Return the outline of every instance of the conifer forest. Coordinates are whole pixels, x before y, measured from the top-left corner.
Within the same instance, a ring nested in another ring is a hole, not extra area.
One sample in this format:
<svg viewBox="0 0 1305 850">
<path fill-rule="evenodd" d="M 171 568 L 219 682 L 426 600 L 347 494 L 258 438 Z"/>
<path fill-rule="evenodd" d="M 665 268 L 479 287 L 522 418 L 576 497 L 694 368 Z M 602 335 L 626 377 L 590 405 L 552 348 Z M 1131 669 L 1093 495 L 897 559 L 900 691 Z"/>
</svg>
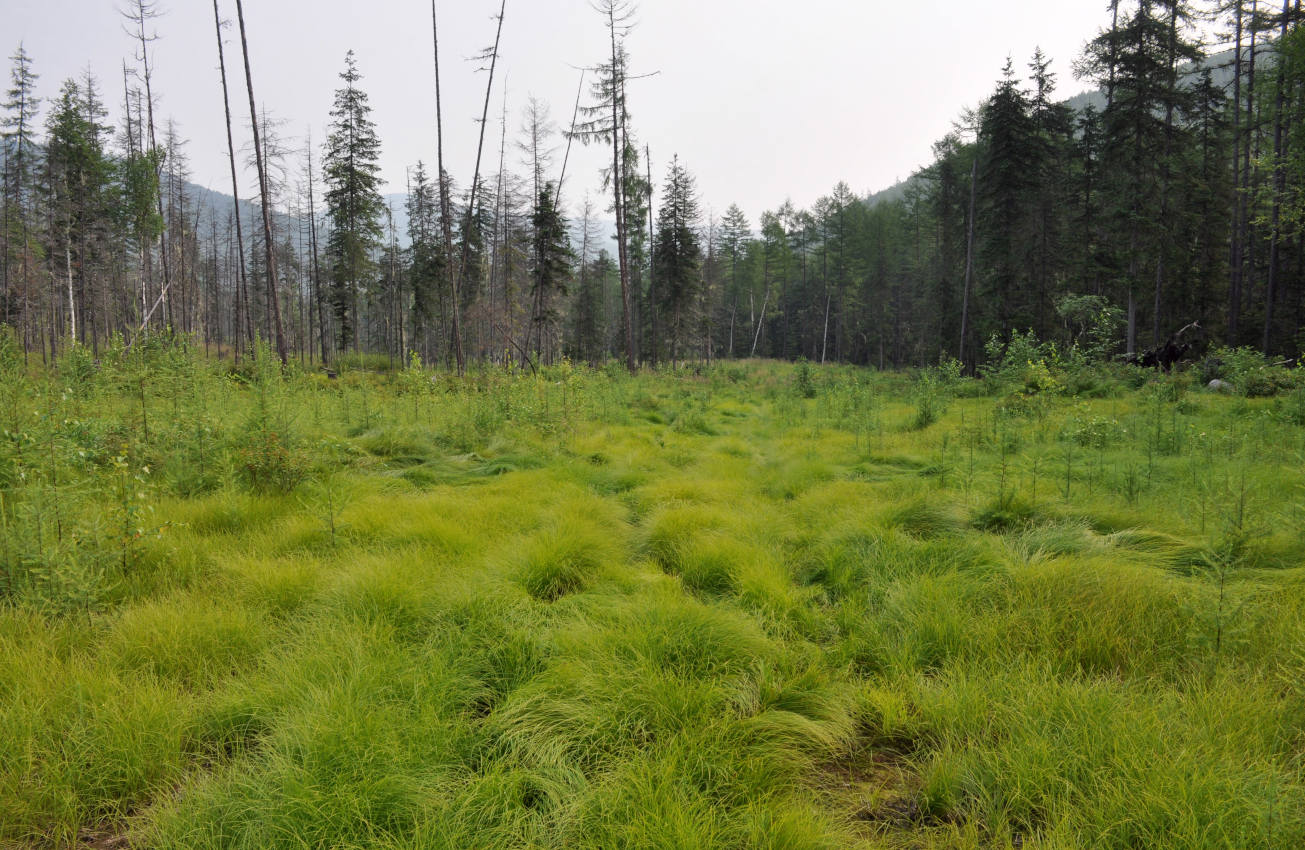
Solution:
<svg viewBox="0 0 1305 850">
<path fill-rule="evenodd" d="M 157 58 L 172 19 L 158 0 L 121 0 L 116 9 L 122 76 L 54 75 L 16 31 L 0 111 L 0 848 L 389 848 L 1105 850 L 1305 847 L 1305 14 L 1299 0 L 1106 0 L 1076 54 L 1009 56 L 977 104 L 955 104 L 949 131 L 918 152 L 924 165 L 891 186 L 816 188 L 806 209 L 779 198 L 763 213 L 700 188 L 709 171 L 641 129 L 641 99 L 668 81 L 633 48 L 653 1 L 562 2 L 594 53 L 573 58 L 575 101 L 547 103 L 510 78 L 503 47 L 521 7 L 495 0 L 474 44 L 449 37 L 457 3 L 408 4 L 434 74 L 411 83 L 411 107 L 433 130 L 430 150 L 387 181 L 385 153 L 399 133 L 377 118 L 368 52 L 342 52 L 335 78 L 300 77 L 301 88 L 331 94 L 320 137 L 290 129 L 256 87 L 274 71 L 251 46 L 277 38 L 242 0 L 204 0 L 206 88 L 179 90 Z M 200 100 L 223 119 L 221 174 L 196 164 L 169 104 Z"/>
</svg>

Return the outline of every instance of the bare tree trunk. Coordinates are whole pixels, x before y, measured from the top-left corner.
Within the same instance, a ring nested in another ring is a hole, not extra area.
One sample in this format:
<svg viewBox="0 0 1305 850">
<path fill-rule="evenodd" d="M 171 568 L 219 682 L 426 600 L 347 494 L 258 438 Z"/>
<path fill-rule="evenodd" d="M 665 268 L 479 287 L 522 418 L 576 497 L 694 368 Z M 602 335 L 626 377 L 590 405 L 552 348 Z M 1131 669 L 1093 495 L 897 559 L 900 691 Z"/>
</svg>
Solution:
<svg viewBox="0 0 1305 850">
<path fill-rule="evenodd" d="M 1233 344 L 1238 335 L 1239 316 L 1243 270 L 1242 265 L 1244 204 L 1239 191 L 1234 199 L 1232 231 L 1230 243 L 1230 273 L 1227 329 L 1228 343 Z M 1241 166 L 1242 125 L 1241 97 L 1243 58 L 1243 10 L 1242 0 L 1235 0 L 1235 41 L 1233 109 L 1233 186 L 1240 190 Z"/>
<path fill-rule="evenodd" d="M 822 334 L 821 351 L 820 361 L 822 365 L 826 363 L 829 321 L 831 301 L 831 294 L 826 280 L 826 304 L 824 312 L 824 317 Z"/>
<path fill-rule="evenodd" d="M 972 165 L 969 210 L 967 229 L 966 267 L 963 292 L 962 311 L 958 359 L 965 363 L 969 316 L 969 305 L 973 279 L 977 173 L 978 160 L 976 156 Z"/>
<path fill-rule="evenodd" d="M 311 136 L 306 147 L 309 209 L 310 244 L 312 268 L 313 297 L 315 302 L 318 318 L 321 360 L 324 367 L 328 361 L 328 338 L 324 302 L 322 294 L 315 210 L 311 142 Z"/>
<path fill-rule="evenodd" d="M 1253 158 L 1258 157 L 1258 145 L 1255 139 L 1256 120 L 1255 113 L 1255 89 L 1258 37 L 1256 22 L 1258 14 L 1258 0 L 1252 0 L 1250 19 L 1250 42 L 1247 69 L 1246 100 L 1246 138 L 1242 153 L 1242 180 L 1240 196 L 1244 264 L 1235 312 L 1240 326 L 1240 316 L 1247 299 L 1248 282 L 1253 285 L 1255 277 L 1255 258 L 1254 229 L 1251 219 L 1251 204 L 1250 195 L 1257 176 L 1257 168 L 1252 166 Z M 1239 340 L 1234 339 L 1229 342 L 1235 346 Z"/>
<path fill-rule="evenodd" d="M 438 184 L 440 197 L 442 227 L 448 278 L 450 283 L 451 307 L 451 343 L 459 375 L 465 373 L 465 355 L 462 342 L 458 280 L 452 257 L 453 243 L 448 193 L 444 170 L 441 91 L 440 80 L 438 26 L 435 0 L 431 2 L 435 70 Z"/>
<path fill-rule="evenodd" d="M 160 188 L 156 193 L 157 209 L 162 225 L 159 236 L 160 258 L 164 276 L 164 283 L 159 298 L 164 302 L 169 325 L 173 322 L 171 303 L 168 297 L 171 283 L 167 242 L 167 220 L 164 214 L 162 195 L 161 158 L 157 156 L 157 151 L 151 83 L 152 74 L 149 62 L 148 44 L 155 39 L 146 35 L 144 23 L 155 15 L 152 5 L 142 0 L 136 0 L 135 7 L 131 20 L 137 24 L 137 38 L 140 43 L 140 58 L 143 68 L 143 80 L 145 87 L 149 151 L 156 181 Z"/>
<path fill-rule="evenodd" d="M 728 355 L 730 359 L 734 359 L 734 347 L 735 325 L 737 314 L 737 296 L 733 299 L 730 320 L 730 325 L 728 349 Z"/>
<path fill-rule="evenodd" d="M 256 166 L 259 178 L 266 258 L 268 299 L 272 310 L 278 356 L 284 366 L 287 362 L 287 350 L 283 331 L 276 282 L 275 253 L 272 231 L 269 196 L 265 166 L 263 160 L 259 129 L 259 122 L 253 87 L 242 4 L 242 0 L 236 0 L 251 118 Z"/>
<path fill-rule="evenodd" d="M 766 293 L 761 310 L 760 314 L 757 318 L 756 329 L 749 357 L 755 357 L 755 354 L 763 324 L 770 293 L 768 284 L 767 286 Z"/>
<path fill-rule="evenodd" d="M 555 195 L 554 206 L 560 206 L 560 199 L 565 178 L 579 113 L 585 74 L 584 68 L 582 69 L 574 108 L 570 131 L 567 135 L 567 145 Z"/>
<path fill-rule="evenodd" d="M 503 262 L 508 240 L 505 207 L 507 186 L 505 177 L 506 149 L 506 124 L 508 113 L 507 101 L 508 97 L 507 87 L 505 83 L 501 121 L 499 169 L 496 179 L 494 221 L 494 232 L 492 244 L 488 299 L 489 339 L 489 360 L 494 361 L 498 346 L 496 336 L 497 326 L 494 319 L 495 303 L 495 283 L 497 276 L 503 269 Z M 504 273 L 503 291 L 504 323 L 510 336 L 511 327 L 510 304 L 508 298 L 508 282 Z"/>
<path fill-rule="evenodd" d="M 77 329 L 76 306 L 74 298 L 73 275 L 71 257 L 71 231 L 65 231 L 65 259 L 70 328 L 70 341 L 75 344 L 77 340 Z"/>
<path fill-rule="evenodd" d="M 1286 186 L 1286 177 L 1284 165 L 1285 148 L 1284 129 L 1286 59 L 1282 52 L 1288 32 L 1291 9 L 1290 0 L 1284 0 L 1277 59 L 1277 92 L 1274 125 L 1274 152 L 1273 199 L 1271 217 L 1270 251 L 1266 290 L 1265 315 L 1262 349 L 1267 356 L 1271 350 L 1272 334 L 1280 256 L 1281 226 L 1281 204 Z"/>
<path fill-rule="evenodd" d="M 232 186 L 238 262 L 237 295 L 236 313 L 237 325 L 235 357 L 238 363 L 240 355 L 240 327 L 241 313 L 240 294 L 245 288 L 245 266 L 243 230 L 241 220 L 238 178 L 234 153 L 234 145 L 231 124 L 231 115 L 222 36 L 222 24 L 217 0 L 214 1 L 215 28 L 218 42 L 219 62 L 223 93 L 225 121 Z"/>
<path fill-rule="evenodd" d="M 1164 129 L 1165 135 L 1161 167 L 1161 195 L 1160 226 L 1165 234 L 1157 251 L 1153 311 L 1153 346 L 1160 346 L 1162 301 L 1165 267 L 1165 251 L 1169 241 L 1169 218 L 1170 164 L 1174 118 L 1174 106 L 1172 95 L 1167 103 Z M 1179 85 L 1176 53 L 1178 18 L 1177 6 L 1170 6 L 1169 40 L 1167 56 L 1167 84 L 1176 89 Z"/>
<path fill-rule="evenodd" d="M 1116 83 L 1117 51 L 1116 41 L 1113 37 L 1110 42 L 1110 50 L 1107 89 L 1107 110 L 1113 106 Z M 1110 4 L 1112 15 L 1111 33 L 1118 33 L 1119 4 L 1120 0 L 1111 0 Z"/>
<path fill-rule="evenodd" d="M 1127 272 L 1127 328 L 1126 353 L 1131 358 L 1136 352 L 1137 315 L 1136 308 L 1135 287 L 1138 271 L 1137 248 L 1137 236 L 1135 228 L 1130 231 L 1130 239 L 1128 252 L 1129 260 Z"/>
<path fill-rule="evenodd" d="M 455 321 L 458 314 L 461 282 L 466 279 L 470 263 L 470 240 L 469 235 L 474 222 L 485 133 L 494 77 L 498 56 L 505 10 L 506 0 L 502 0 L 497 18 L 497 24 L 495 42 L 489 55 L 490 65 L 482 114 L 476 160 L 472 182 L 468 192 L 468 201 L 464 221 L 462 253 L 457 276 L 454 279 L 453 301 Z M 455 339 L 455 348 L 460 373 L 465 372 L 465 356 L 463 352 L 460 339 Z M 457 337 L 457 330 L 455 326 L 455 338 Z"/>
<path fill-rule="evenodd" d="M 622 129 L 621 115 L 623 104 L 621 100 L 624 87 L 617 79 L 622 74 L 618 52 L 616 10 L 614 6 L 609 5 L 607 10 L 611 50 L 612 74 L 612 144 L 613 148 L 611 181 L 613 186 L 623 315 L 623 327 L 626 349 L 626 367 L 633 375 L 638 369 L 635 354 L 632 313 L 631 281 L 628 256 L 624 190 L 624 172 L 621 155 Z"/>
</svg>

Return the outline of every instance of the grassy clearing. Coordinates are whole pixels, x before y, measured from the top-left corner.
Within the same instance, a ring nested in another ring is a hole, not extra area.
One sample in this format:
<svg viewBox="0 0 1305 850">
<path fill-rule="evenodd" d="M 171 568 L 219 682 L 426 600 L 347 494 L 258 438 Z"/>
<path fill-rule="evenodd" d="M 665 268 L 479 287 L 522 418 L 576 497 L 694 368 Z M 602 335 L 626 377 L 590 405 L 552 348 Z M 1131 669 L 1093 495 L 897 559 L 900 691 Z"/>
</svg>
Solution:
<svg viewBox="0 0 1305 850">
<path fill-rule="evenodd" d="M 1305 442 L 1293 395 L 1269 400 L 1205 396 L 1174 379 L 1090 381 L 1096 399 L 993 383 L 952 385 L 842 369 L 747 363 L 663 376 L 557 368 L 538 376 L 478 374 L 463 382 L 417 373 L 282 376 L 264 364 L 236 375 L 165 349 L 72 375 L 7 374 L 26 402 L 3 415 L 0 639 L 0 847 L 73 846 L 94 833 L 153 848 L 383 847 L 1170 848 L 1305 846 Z"/>
</svg>

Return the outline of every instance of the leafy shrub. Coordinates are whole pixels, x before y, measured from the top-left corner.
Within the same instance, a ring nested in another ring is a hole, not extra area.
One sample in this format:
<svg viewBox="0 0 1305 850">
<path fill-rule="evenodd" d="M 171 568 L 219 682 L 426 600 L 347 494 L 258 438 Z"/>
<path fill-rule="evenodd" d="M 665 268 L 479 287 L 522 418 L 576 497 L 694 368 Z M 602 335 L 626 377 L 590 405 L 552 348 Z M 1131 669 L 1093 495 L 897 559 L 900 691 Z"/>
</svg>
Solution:
<svg viewBox="0 0 1305 850">
<path fill-rule="evenodd" d="M 1234 349 L 1224 348 L 1217 350 L 1214 356 L 1221 365 L 1214 377 L 1225 379 L 1234 386 L 1235 391 L 1248 398 L 1270 397 L 1305 386 L 1305 370 L 1288 368 L 1271 364 L 1258 350 L 1247 347 Z"/>
<path fill-rule="evenodd" d="M 1056 305 L 1057 314 L 1075 333 L 1070 349 L 1080 353 L 1087 363 L 1105 363 L 1118 347 L 1120 330 L 1124 320 L 1124 312 L 1104 297 L 1095 295 L 1077 295 L 1069 294 L 1060 299 Z"/>
<path fill-rule="evenodd" d="M 98 370 L 98 365 L 91 351 L 83 345 L 74 345 L 63 355 L 58 364 L 60 376 L 69 387 L 79 391 L 84 391 L 92 385 Z"/>
<path fill-rule="evenodd" d="M 939 417 L 945 413 L 951 398 L 962 380 L 962 364 L 953 358 L 943 358 L 937 367 L 932 367 L 921 372 L 915 383 L 912 395 L 916 405 L 916 413 L 911 423 L 914 430 L 922 430 L 937 421 Z"/>
<path fill-rule="evenodd" d="M 797 363 L 795 378 L 795 389 L 800 397 L 810 399 L 816 397 L 817 393 L 816 387 L 812 377 L 811 364 L 804 358 L 800 358 Z"/>
<path fill-rule="evenodd" d="M 1301 382 L 1299 386 L 1288 395 L 1281 403 L 1279 409 L 1284 420 L 1291 424 L 1299 426 L 1305 426 L 1305 382 Z"/>
<path fill-rule="evenodd" d="M 1117 378 L 1108 367 L 1084 362 L 1073 365 L 1065 370 L 1063 378 L 1065 395 L 1083 398 L 1105 398 L 1119 395 L 1121 388 Z"/>
<path fill-rule="evenodd" d="M 1004 339 L 998 334 L 994 333 L 985 344 L 985 363 L 979 367 L 979 373 L 993 390 L 1013 385 L 1028 385 L 1029 379 L 1028 372 L 1037 365 L 1050 374 L 1048 363 L 1058 362 L 1057 352 L 1053 344 L 1040 342 L 1032 330 L 1022 333 L 1015 330 L 1008 339 Z"/>
<path fill-rule="evenodd" d="M 1176 404 L 1182 402 L 1186 394 L 1192 385 L 1192 377 L 1184 372 L 1170 375 L 1158 375 L 1151 383 L 1150 393 L 1157 402 Z"/>
<path fill-rule="evenodd" d="M 1101 416 L 1086 417 L 1076 414 L 1067 420 L 1061 432 L 1061 439 L 1074 443 L 1085 448 L 1103 449 L 1115 444 L 1127 433 L 1118 420 Z"/>
<path fill-rule="evenodd" d="M 306 458 L 299 452 L 290 448 L 275 430 L 259 430 L 254 432 L 250 443 L 238 451 L 239 472 L 247 485 L 254 491 L 290 493 L 307 477 L 308 465 Z"/>
</svg>

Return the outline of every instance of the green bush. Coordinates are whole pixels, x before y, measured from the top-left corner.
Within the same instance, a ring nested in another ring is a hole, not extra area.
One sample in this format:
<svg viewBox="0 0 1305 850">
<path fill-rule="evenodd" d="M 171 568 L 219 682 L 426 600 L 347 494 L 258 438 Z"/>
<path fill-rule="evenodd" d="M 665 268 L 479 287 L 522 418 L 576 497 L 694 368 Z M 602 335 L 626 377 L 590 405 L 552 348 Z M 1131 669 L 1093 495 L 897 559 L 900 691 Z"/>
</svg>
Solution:
<svg viewBox="0 0 1305 850">
<path fill-rule="evenodd" d="M 285 440 L 275 430 L 257 430 L 251 436 L 250 442 L 237 450 L 239 469 L 245 483 L 254 491 L 264 493 L 290 493 L 305 479 L 309 471 L 309 463 L 302 453 L 287 445 Z"/>
<path fill-rule="evenodd" d="M 1273 364 L 1256 349 L 1245 347 L 1236 349 L 1222 348 L 1217 350 L 1213 356 L 1221 364 L 1215 376 L 1231 383 L 1235 391 L 1247 398 L 1270 397 L 1305 386 L 1305 369 L 1297 368 L 1293 369 Z"/>
</svg>

